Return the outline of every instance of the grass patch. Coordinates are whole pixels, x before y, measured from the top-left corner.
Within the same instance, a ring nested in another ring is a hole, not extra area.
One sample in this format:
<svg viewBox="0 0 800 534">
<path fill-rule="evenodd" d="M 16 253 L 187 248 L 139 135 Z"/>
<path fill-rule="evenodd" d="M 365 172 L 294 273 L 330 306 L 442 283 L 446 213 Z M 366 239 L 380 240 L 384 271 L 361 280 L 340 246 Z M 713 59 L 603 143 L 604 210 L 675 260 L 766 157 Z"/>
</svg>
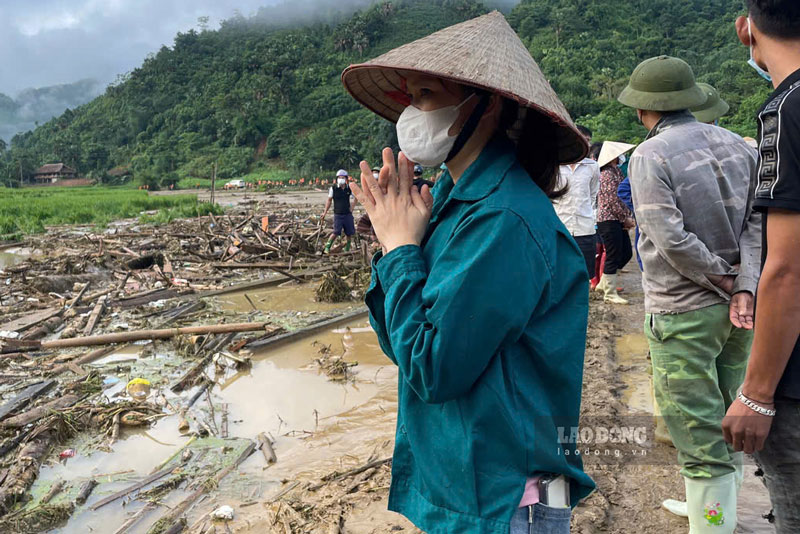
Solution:
<svg viewBox="0 0 800 534">
<path fill-rule="evenodd" d="M 220 215 L 224 213 L 223 209 L 217 204 L 213 204 L 205 203 L 194 204 L 159 210 L 157 214 L 144 214 L 139 217 L 139 221 L 143 224 L 149 224 L 158 225 L 167 224 L 177 219 L 191 218 L 208 215 L 212 213 L 215 215 Z"/>
<path fill-rule="evenodd" d="M 197 204 L 196 195 L 149 196 L 147 192 L 125 188 L 105 187 L 67 188 L 16 189 L 0 188 L 0 238 L 11 235 L 43 233 L 46 226 L 65 224 L 92 224 L 102 227 L 114 220 L 135 217 L 144 211 L 161 210 L 176 210 L 181 214 L 202 212 L 202 204 Z"/>
</svg>

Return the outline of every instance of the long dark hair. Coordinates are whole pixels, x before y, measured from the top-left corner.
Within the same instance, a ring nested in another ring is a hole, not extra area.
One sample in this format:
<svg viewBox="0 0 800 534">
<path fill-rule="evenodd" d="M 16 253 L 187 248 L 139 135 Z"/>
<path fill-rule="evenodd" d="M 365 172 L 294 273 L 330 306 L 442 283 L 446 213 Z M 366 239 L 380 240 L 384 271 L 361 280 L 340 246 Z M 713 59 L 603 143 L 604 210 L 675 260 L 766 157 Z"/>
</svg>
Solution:
<svg viewBox="0 0 800 534">
<path fill-rule="evenodd" d="M 567 192 L 567 186 L 559 188 L 559 169 L 557 133 L 557 126 L 543 114 L 532 110 L 528 110 L 521 127 L 518 126 L 520 108 L 516 102 L 504 98 L 504 105 L 498 129 L 502 133 L 513 131 L 517 147 L 517 160 L 534 182 L 551 199 L 559 198 Z"/>
</svg>

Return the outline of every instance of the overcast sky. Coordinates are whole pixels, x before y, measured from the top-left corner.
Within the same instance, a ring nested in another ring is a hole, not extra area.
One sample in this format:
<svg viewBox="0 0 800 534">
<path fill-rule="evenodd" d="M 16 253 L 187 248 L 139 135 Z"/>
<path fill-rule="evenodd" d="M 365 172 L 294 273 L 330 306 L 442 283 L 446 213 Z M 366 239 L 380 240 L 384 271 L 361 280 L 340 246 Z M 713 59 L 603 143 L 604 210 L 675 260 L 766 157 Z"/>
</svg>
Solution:
<svg viewBox="0 0 800 534">
<path fill-rule="evenodd" d="M 68 83 L 85 78 L 94 78 L 105 84 L 114 80 L 117 74 L 127 72 L 140 65 L 146 55 L 157 50 L 164 44 L 171 46 L 176 33 L 196 27 L 198 16 L 210 16 L 209 28 L 216 29 L 220 20 L 231 17 L 236 9 L 246 16 L 255 13 L 259 6 L 277 4 L 277 0 L 0 0 L 0 92 L 14 97 L 21 89 Z"/>
</svg>

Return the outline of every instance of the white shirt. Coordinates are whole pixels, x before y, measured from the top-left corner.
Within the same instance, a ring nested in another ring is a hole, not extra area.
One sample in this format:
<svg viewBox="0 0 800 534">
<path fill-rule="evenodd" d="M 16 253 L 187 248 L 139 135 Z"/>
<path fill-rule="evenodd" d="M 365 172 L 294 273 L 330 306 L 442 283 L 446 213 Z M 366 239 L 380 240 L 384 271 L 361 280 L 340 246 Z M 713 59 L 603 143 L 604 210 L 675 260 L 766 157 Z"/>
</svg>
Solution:
<svg viewBox="0 0 800 534">
<path fill-rule="evenodd" d="M 594 235 L 596 220 L 597 198 L 600 180 L 600 168 L 596 161 L 588 158 L 576 164 L 560 166 L 558 188 L 569 186 L 566 194 L 554 202 L 555 211 L 570 233 L 576 237 Z"/>
</svg>

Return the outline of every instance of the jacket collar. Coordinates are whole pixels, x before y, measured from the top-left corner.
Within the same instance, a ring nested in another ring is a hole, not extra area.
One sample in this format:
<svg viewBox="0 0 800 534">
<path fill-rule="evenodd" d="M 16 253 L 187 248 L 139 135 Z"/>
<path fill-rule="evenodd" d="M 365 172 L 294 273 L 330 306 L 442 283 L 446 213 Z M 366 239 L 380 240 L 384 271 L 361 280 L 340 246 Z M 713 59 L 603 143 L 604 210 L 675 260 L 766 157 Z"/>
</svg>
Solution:
<svg viewBox="0 0 800 534">
<path fill-rule="evenodd" d="M 508 140 L 502 137 L 490 140 L 475 161 L 471 164 L 460 178 L 454 185 L 448 170 L 440 179 L 442 196 L 468 202 L 473 202 L 484 198 L 497 188 L 503 180 L 508 170 L 516 161 L 515 146 Z"/>
<path fill-rule="evenodd" d="M 667 114 L 662 117 L 648 134 L 646 139 L 649 139 L 658 135 L 673 127 L 684 124 L 697 121 L 690 111 L 686 110 Z"/>
</svg>

